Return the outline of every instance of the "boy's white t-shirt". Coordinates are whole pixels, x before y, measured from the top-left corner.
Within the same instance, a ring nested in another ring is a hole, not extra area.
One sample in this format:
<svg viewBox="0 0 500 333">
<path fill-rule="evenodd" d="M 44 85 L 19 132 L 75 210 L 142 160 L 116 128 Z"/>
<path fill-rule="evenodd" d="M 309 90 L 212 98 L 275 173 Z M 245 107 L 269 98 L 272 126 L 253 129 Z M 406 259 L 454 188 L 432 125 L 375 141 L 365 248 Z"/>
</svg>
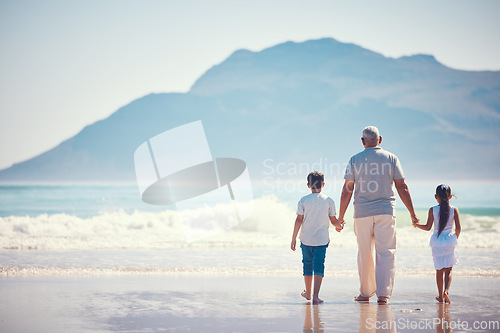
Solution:
<svg viewBox="0 0 500 333">
<path fill-rule="evenodd" d="M 330 221 L 329 216 L 336 216 L 336 211 L 334 201 L 327 196 L 321 193 L 312 193 L 303 197 L 298 201 L 297 215 L 304 215 L 299 239 L 304 245 L 313 246 L 321 246 L 329 244 L 329 231 Z"/>
</svg>

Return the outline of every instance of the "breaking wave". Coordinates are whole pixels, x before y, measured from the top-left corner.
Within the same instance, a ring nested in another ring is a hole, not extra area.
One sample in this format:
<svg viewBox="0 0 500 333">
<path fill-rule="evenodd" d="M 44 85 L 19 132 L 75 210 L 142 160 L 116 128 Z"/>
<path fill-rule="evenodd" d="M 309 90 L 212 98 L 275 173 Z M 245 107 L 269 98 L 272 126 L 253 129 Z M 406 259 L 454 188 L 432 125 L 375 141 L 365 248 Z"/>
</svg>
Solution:
<svg viewBox="0 0 500 333">
<path fill-rule="evenodd" d="M 136 211 L 129 213 L 123 211 L 105 212 L 96 216 L 84 218 L 66 214 L 43 214 L 36 216 L 18 216 L 0 217 L 0 245 L 3 250 L 75 250 L 98 249 L 148 249 L 202 247 L 288 247 L 295 218 L 295 208 L 273 196 L 265 196 L 254 200 L 254 212 L 250 217 L 233 228 L 191 243 L 187 242 L 182 224 L 176 211 L 168 210 L 157 212 Z M 459 241 L 459 248 L 486 248 L 499 249 L 500 216 L 480 216 L 461 214 L 462 232 Z M 412 228 L 408 214 L 404 211 L 397 211 L 397 235 L 399 248 L 427 248 L 431 233 Z M 356 248 L 356 242 L 352 227 L 352 220 L 347 219 L 346 227 L 340 234 L 331 229 L 331 247 L 344 248 Z M 191 214 L 213 216 L 212 208 L 208 207 L 203 211 L 197 210 Z M 422 221 L 427 216 L 427 212 L 418 211 Z"/>
</svg>

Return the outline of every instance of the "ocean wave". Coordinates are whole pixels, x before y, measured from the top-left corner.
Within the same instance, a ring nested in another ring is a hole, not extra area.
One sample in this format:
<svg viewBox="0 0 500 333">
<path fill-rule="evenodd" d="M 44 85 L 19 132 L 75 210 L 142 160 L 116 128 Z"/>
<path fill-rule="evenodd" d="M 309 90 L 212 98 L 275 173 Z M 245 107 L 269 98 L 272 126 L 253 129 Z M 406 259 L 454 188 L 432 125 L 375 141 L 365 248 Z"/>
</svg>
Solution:
<svg viewBox="0 0 500 333">
<path fill-rule="evenodd" d="M 183 228 L 176 212 L 171 210 L 156 212 L 135 211 L 131 213 L 122 211 L 104 212 L 96 216 L 84 218 L 66 214 L 44 214 L 33 217 L 29 216 L 12 216 L 0 218 L 0 247 L 5 250 L 75 250 L 98 249 L 149 249 L 199 247 L 205 248 L 216 247 L 289 247 L 295 216 L 295 208 L 271 195 L 254 199 L 252 216 L 230 229 L 192 243 L 187 242 Z M 462 233 L 459 239 L 459 248 L 500 248 L 499 236 L 500 232 L 500 216 L 478 216 L 463 213 L 461 217 L 462 225 Z M 407 211 L 397 211 L 397 236 L 399 248 L 427 248 L 431 233 L 412 228 Z M 352 219 L 347 219 L 346 228 L 340 233 L 330 230 L 331 240 L 330 247 L 343 248 L 357 248 L 356 240 L 352 227 Z M 212 216 L 214 211 L 208 207 L 204 211 L 199 209 L 192 214 Z M 421 211 L 418 216 L 427 216 L 427 212 Z"/>
</svg>

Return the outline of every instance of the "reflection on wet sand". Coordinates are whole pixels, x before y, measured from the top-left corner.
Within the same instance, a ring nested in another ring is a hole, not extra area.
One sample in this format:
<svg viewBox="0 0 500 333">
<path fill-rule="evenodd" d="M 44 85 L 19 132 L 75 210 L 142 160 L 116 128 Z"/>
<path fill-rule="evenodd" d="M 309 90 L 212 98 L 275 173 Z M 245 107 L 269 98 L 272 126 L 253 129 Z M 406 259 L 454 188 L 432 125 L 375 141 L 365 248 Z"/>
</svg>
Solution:
<svg viewBox="0 0 500 333">
<path fill-rule="evenodd" d="M 438 303 L 437 317 L 437 321 L 435 321 L 436 325 L 436 332 L 439 333 L 448 333 L 453 332 L 452 325 L 452 321 L 449 310 L 450 304 L 440 303 L 439 305 Z"/>
<path fill-rule="evenodd" d="M 324 332 L 323 322 L 321 320 L 320 309 L 320 305 L 313 305 L 309 303 L 304 304 L 305 316 L 304 323 L 303 332 L 307 333 L 312 332 Z"/>
<path fill-rule="evenodd" d="M 394 316 L 393 308 L 389 305 L 378 305 L 367 303 L 359 303 L 360 308 L 359 333 L 386 332 L 397 332 L 396 327 L 396 322 Z"/>
</svg>

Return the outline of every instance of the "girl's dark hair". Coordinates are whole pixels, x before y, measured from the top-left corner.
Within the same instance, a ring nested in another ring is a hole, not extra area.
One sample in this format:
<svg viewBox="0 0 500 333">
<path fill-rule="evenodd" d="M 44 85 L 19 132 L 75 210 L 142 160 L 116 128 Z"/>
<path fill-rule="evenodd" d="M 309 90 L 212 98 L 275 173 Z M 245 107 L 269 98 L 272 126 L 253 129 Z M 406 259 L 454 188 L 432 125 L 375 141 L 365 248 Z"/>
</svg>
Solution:
<svg viewBox="0 0 500 333">
<path fill-rule="evenodd" d="M 438 237 L 444 229 L 447 223 L 449 217 L 450 211 L 449 198 L 451 194 L 451 187 L 446 185 L 442 184 L 436 187 L 436 194 L 441 200 L 439 205 L 440 209 L 439 216 L 439 222 Z"/>
<path fill-rule="evenodd" d="M 312 171 L 314 172 L 309 173 L 307 178 L 308 182 L 309 186 L 310 184 L 311 189 L 321 189 L 323 185 L 324 181 L 324 175 L 321 173 L 317 171 Z"/>
</svg>

